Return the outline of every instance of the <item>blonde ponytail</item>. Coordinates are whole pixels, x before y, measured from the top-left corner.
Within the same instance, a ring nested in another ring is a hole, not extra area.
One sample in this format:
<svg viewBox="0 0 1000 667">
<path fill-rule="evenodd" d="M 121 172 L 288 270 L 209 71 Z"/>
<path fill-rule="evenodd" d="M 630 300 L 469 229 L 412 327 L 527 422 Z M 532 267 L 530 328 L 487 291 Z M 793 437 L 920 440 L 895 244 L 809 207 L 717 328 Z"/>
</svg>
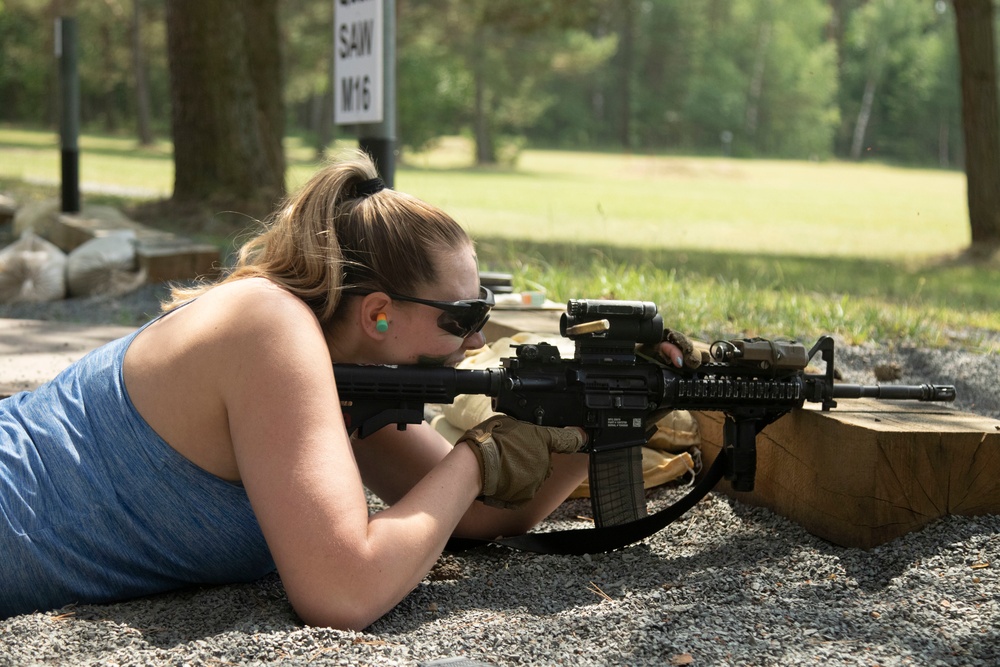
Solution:
<svg viewBox="0 0 1000 667">
<path fill-rule="evenodd" d="M 168 311 L 222 283 L 253 277 L 263 277 L 275 282 L 308 304 L 322 324 L 333 321 L 342 290 L 346 287 L 414 294 L 420 285 L 437 281 L 436 255 L 472 242 L 457 222 L 441 210 L 404 193 L 387 188 L 370 194 L 369 183 L 379 176 L 371 157 L 360 151 L 350 151 L 316 173 L 300 190 L 289 196 L 265 223 L 264 230 L 239 248 L 235 267 L 220 281 L 188 288 L 174 287 L 162 310 Z"/>
</svg>

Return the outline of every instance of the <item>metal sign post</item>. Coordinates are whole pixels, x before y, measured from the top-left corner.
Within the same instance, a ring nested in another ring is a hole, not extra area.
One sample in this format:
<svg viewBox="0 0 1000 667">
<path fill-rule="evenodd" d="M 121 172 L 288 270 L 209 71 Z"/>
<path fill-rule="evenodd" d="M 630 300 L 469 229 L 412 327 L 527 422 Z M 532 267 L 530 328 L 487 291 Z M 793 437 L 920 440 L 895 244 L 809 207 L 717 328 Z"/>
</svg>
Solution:
<svg viewBox="0 0 1000 667">
<path fill-rule="evenodd" d="M 395 0 L 334 0 L 334 31 L 335 49 L 334 72 L 334 120 L 336 125 L 354 125 L 358 126 L 359 146 L 373 158 L 383 179 L 390 188 L 394 185 L 396 104 L 395 95 Z"/>
<path fill-rule="evenodd" d="M 58 17 L 55 23 L 55 53 L 58 63 L 60 98 L 61 206 L 61 211 L 67 213 L 76 213 L 80 211 L 79 170 L 79 150 L 78 146 L 80 103 L 80 89 L 77 65 L 77 32 L 76 19 L 72 17 Z"/>
</svg>

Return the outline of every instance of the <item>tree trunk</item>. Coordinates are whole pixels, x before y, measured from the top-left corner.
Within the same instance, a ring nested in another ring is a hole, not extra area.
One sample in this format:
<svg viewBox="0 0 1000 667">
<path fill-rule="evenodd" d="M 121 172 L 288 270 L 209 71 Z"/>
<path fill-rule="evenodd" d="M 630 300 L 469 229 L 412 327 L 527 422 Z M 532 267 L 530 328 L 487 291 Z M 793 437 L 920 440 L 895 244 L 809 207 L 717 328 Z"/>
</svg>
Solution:
<svg viewBox="0 0 1000 667">
<path fill-rule="evenodd" d="M 153 135 L 151 127 L 151 110 L 149 85 L 141 38 L 142 18 L 141 8 L 142 0 L 133 0 L 132 33 L 132 59 L 136 104 L 137 126 L 138 141 L 141 146 L 150 146 L 153 142 Z"/>
<path fill-rule="evenodd" d="M 476 49 L 473 55 L 474 91 L 474 121 L 475 156 L 477 165 L 488 165 L 495 164 L 497 160 L 493 134 L 490 125 L 491 114 L 487 108 L 489 93 L 486 81 L 483 49 Z M 477 44 L 482 45 L 486 37 L 484 29 L 480 28 L 478 34 Z"/>
<path fill-rule="evenodd" d="M 497 163 L 496 153 L 490 125 L 490 115 L 486 107 L 486 100 L 487 94 L 485 78 L 477 68 L 475 79 L 474 126 L 476 165 L 489 165 Z"/>
<path fill-rule="evenodd" d="M 334 55 L 332 49 L 325 61 L 327 65 L 325 73 L 325 83 L 319 106 L 319 117 L 316 129 L 315 157 L 318 162 L 326 159 L 328 147 L 334 137 L 334 126 L 333 122 L 335 98 L 333 86 L 333 71 Z"/>
<path fill-rule="evenodd" d="M 940 121 L 939 126 L 938 144 L 939 164 L 940 168 L 947 169 L 950 165 L 949 123 L 946 118 Z"/>
<path fill-rule="evenodd" d="M 882 66 L 887 48 L 885 42 L 881 42 L 877 45 L 874 60 L 867 79 L 853 135 L 850 155 L 851 159 L 856 161 L 861 159 L 862 152 L 874 102 L 875 93 L 881 76 Z"/>
<path fill-rule="evenodd" d="M 281 64 L 277 17 L 277 0 L 212 0 L 168 0 L 166 7 L 170 69 L 175 170 L 174 201 L 180 203 L 208 201 L 242 206 L 248 214 L 257 215 L 269 211 L 284 192 L 284 154 L 282 145 L 284 118 L 280 70 Z"/>
<path fill-rule="evenodd" d="M 119 106 L 116 97 L 116 90 L 117 78 L 112 74 L 117 70 L 114 53 L 112 49 L 113 41 L 109 19 L 101 20 L 98 30 L 99 37 L 98 42 L 101 47 L 102 70 L 108 74 L 103 81 L 101 112 L 104 122 L 104 130 L 110 134 L 117 131 Z"/>
<path fill-rule="evenodd" d="M 635 8 L 633 0 L 623 0 L 619 6 L 621 13 L 621 27 L 618 63 L 618 90 L 616 95 L 620 108 L 620 114 L 618 131 L 619 135 L 619 143 L 624 150 L 629 151 L 632 147 L 632 82 L 634 77 L 635 29 Z"/>
<path fill-rule="evenodd" d="M 877 82 L 874 75 L 870 75 L 866 82 L 861 104 L 856 121 L 851 145 L 850 156 L 852 160 L 860 160 L 863 148 L 867 127 L 871 114 Z"/>
<path fill-rule="evenodd" d="M 993 0 L 954 0 L 958 41 L 962 103 L 962 121 L 965 152 L 965 167 L 967 178 L 967 190 L 973 253 L 991 254 L 1000 247 L 1000 127 L 994 23 Z"/>
<path fill-rule="evenodd" d="M 748 136 L 753 140 L 757 133 L 760 101 L 762 95 L 768 50 L 772 31 L 772 25 L 770 19 L 765 19 L 759 27 L 757 47 L 755 51 L 754 63 L 748 95 L 748 101 L 745 122 L 745 128 Z"/>
<path fill-rule="evenodd" d="M 267 164 L 267 173 L 278 196 L 284 195 L 284 173 L 286 165 L 283 144 L 285 121 L 284 93 L 282 73 L 281 35 L 279 25 L 278 0 L 237 0 L 236 4 L 243 13 L 244 25 L 248 28 L 243 32 L 244 40 L 243 47 L 248 56 L 249 70 L 257 104 L 259 132 L 264 147 Z"/>
</svg>

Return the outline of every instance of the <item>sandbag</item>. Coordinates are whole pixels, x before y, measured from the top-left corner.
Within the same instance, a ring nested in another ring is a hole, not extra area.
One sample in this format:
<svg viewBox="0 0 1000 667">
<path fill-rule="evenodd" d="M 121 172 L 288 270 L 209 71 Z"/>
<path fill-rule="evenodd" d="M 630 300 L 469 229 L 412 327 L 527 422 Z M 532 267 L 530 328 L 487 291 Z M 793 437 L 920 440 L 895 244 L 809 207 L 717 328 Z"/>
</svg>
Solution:
<svg viewBox="0 0 1000 667">
<path fill-rule="evenodd" d="M 67 257 L 66 278 L 68 294 L 73 297 L 122 294 L 136 288 L 144 281 L 137 268 L 135 232 L 125 230 L 89 240 L 74 249 Z"/>
<path fill-rule="evenodd" d="M 25 230 L 18 240 L 0 251 L 0 302 L 5 303 L 28 302 L 44 302 L 62 299 L 66 297 L 66 255 L 58 247 L 29 230 Z"/>
</svg>

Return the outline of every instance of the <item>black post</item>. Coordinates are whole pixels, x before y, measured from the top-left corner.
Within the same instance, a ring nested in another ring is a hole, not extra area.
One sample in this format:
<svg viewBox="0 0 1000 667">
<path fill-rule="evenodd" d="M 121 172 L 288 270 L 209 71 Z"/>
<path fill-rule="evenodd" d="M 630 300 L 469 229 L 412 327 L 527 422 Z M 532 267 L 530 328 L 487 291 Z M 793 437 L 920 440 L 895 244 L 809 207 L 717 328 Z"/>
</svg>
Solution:
<svg viewBox="0 0 1000 667">
<path fill-rule="evenodd" d="M 61 211 L 69 213 L 76 213 L 80 211 L 79 171 L 79 150 L 78 146 L 80 103 L 79 77 L 77 66 L 77 32 L 76 19 L 72 17 L 58 17 L 56 21 L 56 54 L 58 61 L 60 92 L 60 142 L 61 164 Z"/>
<path fill-rule="evenodd" d="M 396 95 L 395 0 L 383 0 L 383 119 L 380 123 L 360 125 L 359 148 L 368 153 L 375 162 L 381 177 L 388 187 L 393 188 L 396 162 Z"/>
<path fill-rule="evenodd" d="M 374 137 L 360 137 L 359 142 L 359 148 L 367 153 L 374 161 L 382 179 L 390 189 L 394 187 L 395 157 L 395 142 L 392 138 Z"/>
</svg>

